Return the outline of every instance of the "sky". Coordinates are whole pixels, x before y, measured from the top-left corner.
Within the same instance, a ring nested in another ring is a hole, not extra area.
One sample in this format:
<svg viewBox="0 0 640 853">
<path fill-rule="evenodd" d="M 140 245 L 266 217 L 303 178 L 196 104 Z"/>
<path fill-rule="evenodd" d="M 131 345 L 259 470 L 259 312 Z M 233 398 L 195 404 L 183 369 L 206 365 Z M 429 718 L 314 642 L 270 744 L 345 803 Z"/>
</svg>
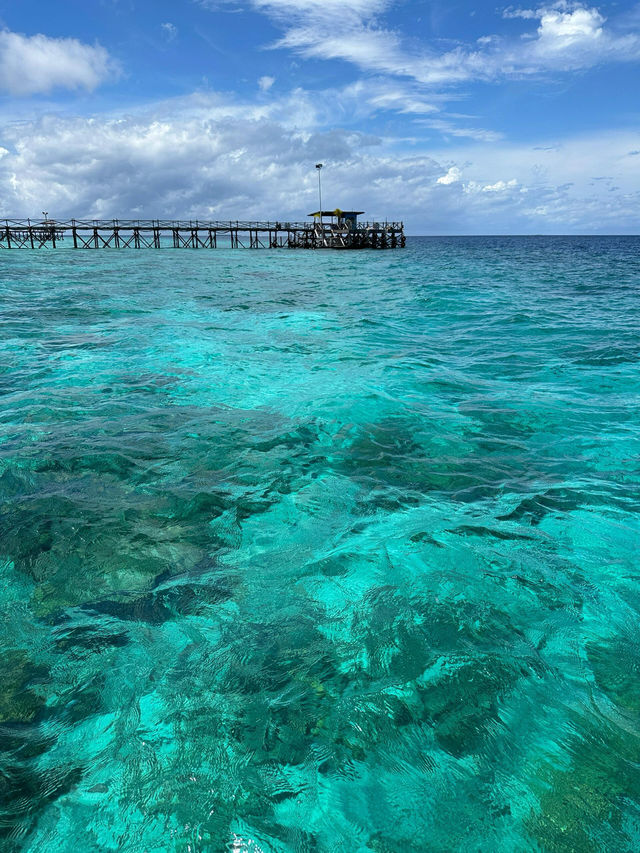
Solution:
<svg viewBox="0 0 640 853">
<path fill-rule="evenodd" d="M 59 0 L 0 0 L 0 218 L 9 217 L 97 218 L 302 219 L 318 207 L 317 162 L 322 162 L 323 207 L 365 210 L 367 219 L 403 220 L 409 234 L 631 234 L 640 232 L 640 2 L 557 2 L 517 5 L 461 0 Z"/>
</svg>

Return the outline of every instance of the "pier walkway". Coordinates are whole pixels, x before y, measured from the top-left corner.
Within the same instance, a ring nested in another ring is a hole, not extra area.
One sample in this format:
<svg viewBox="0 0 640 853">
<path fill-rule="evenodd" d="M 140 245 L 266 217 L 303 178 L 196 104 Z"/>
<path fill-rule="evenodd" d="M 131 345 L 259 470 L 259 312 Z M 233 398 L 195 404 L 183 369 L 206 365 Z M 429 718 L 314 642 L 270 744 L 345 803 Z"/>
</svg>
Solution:
<svg viewBox="0 0 640 853">
<path fill-rule="evenodd" d="M 237 248 L 356 249 L 360 248 L 389 249 L 404 247 L 406 242 L 402 222 L 341 222 L 221 221 L 177 220 L 77 220 L 59 221 L 51 219 L 40 220 L 0 219 L 0 249 L 30 249 L 57 248 L 62 244 L 77 249 L 136 249 L 185 248 L 196 249 Z"/>
</svg>

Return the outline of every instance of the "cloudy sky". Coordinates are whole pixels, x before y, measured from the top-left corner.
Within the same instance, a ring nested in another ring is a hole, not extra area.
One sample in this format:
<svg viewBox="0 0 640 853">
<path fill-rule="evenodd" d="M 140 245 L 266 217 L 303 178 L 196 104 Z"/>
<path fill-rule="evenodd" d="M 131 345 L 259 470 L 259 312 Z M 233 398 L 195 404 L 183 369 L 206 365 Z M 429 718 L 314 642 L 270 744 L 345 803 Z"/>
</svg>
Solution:
<svg viewBox="0 0 640 853">
<path fill-rule="evenodd" d="M 592 5 L 569 1 L 505 6 L 478 0 L 61 0 L 0 0 L 0 216 L 39 216 L 43 208 L 55 217 L 100 217 L 299 218 L 317 207 L 316 161 L 323 161 L 323 206 L 365 209 L 368 218 L 404 219 L 410 234 L 532 233 L 638 233 L 640 229 L 640 3 L 621 1 Z"/>
</svg>

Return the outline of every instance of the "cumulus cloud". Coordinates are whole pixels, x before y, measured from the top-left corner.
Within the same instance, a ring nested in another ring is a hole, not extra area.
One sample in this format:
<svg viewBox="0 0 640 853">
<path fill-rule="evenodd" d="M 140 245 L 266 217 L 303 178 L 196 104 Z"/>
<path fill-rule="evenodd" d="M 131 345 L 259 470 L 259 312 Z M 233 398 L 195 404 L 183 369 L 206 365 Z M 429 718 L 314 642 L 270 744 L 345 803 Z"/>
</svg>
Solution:
<svg viewBox="0 0 640 853">
<path fill-rule="evenodd" d="M 444 185 L 449 185 L 457 182 L 461 180 L 462 174 L 460 169 L 456 166 L 451 166 L 448 170 L 446 174 L 441 176 L 437 179 L 437 183 Z"/>
<path fill-rule="evenodd" d="M 542 69 L 556 70 L 571 70 L 590 67 L 602 61 L 631 61 L 640 58 L 640 39 L 636 33 L 621 35 L 614 34 L 604 29 L 605 19 L 596 8 L 576 7 L 569 11 L 563 11 L 565 6 L 536 9 L 535 16 L 539 21 L 536 35 L 526 42 L 521 56 L 517 59 L 512 47 L 505 51 L 505 58 L 522 71 Z"/>
<path fill-rule="evenodd" d="M 541 44 L 547 43 L 555 50 L 562 49 L 570 46 L 575 42 L 599 40 L 603 37 L 603 25 L 605 20 L 598 10 L 578 7 L 569 12 L 564 12 L 557 8 L 541 9 L 536 13 L 540 20 L 538 34 Z"/>
<path fill-rule="evenodd" d="M 50 92 L 57 88 L 93 90 L 102 83 L 118 74 L 118 66 L 101 45 L 88 45 L 72 38 L 51 38 L 41 34 L 30 36 L 4 30 L 0 34 L 0 90 L 15 96 L 25 96 Z"/>
<path fill-rule="evenodd" d="M 520 39 L 493 38 L 484 51 L 459 53 L 461 65 L 470 77 L 488 78 L 580 70 L 604 62 L 631 62 L 640 58 L 640 37 L 636 31 L 622 32 L 606 27 L 606 18 L 595 8 L 589 8 L 578 3 L 570 5 L 563 2 L 535 9 L 515 10 L 505 13 L 506 17 L 539 21 L 535 32 L 527 30 Z"/>
<path fill-rule="evenodd" d="M 9 152 L 0 161 L 0 196 L 4 197 L 5 215 L 30 215 L 44 205 L 57 216 L 114 216 L 139 215 L 158 216 L 263 217 L 302 214 L 316 193 L 314 164 L 320 155 L 338 171 L 344 163 L 361 159 L 360 149 L 374 141 L 363 134 L 342 130 L 296 131 L 265 115 L 247 118 L 250 111 L 232 105 L 227 109 L 215 98 L 209 111 L 200 106 L 174 115 L 154 115 L 115 119 L 49 117 L 36 122 L 10 126 L 1 134 Z M 341 193 L 339 201 L 345 206 L 356 202 Z"/>
<path fill-rule="evenodd" d="M 509 190 L 509 189 L 517 187 L 518 183 L 514 178 L 508 181 L 500 180 L 492 184 L 486 185 L 481 188 L 483 192 L 488 192 L 501 193 Z"/>
</svg>

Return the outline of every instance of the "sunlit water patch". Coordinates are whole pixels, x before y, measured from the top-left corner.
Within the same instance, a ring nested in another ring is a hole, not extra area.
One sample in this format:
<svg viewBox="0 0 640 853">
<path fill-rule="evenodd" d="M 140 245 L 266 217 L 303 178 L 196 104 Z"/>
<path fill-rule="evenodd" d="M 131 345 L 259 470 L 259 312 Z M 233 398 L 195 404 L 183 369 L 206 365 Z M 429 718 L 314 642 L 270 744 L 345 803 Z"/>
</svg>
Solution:
<svg viewBox="0 0 640 853">
<path fill-rule="evenodd" d="M 301 853 L 433 851 L 634 851 L 640 849 L 640 575 L 639 240 L 632 238 L 411 239 L 405 252 L 3 252 L 1 269 L 0 417 L 0 847 L 12 853 L 135 851 L 297 851 Z"/>
</svg>

